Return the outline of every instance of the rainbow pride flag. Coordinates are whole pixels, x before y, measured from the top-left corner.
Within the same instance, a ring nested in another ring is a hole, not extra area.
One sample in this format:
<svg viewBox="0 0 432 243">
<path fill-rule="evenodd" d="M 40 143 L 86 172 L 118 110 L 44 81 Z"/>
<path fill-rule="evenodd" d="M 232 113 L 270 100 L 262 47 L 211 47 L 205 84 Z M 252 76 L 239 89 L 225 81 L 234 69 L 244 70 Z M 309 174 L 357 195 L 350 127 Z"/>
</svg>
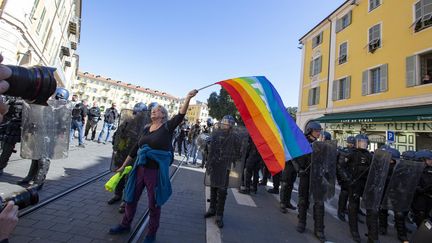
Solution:
<svg viewBox="0 0 432 243">
<path fill-rule="evenodd" d="M 254 143 L 272 175 L 276 174 L 285 168 L 285 161 L 313 152 L 310 145 L 301 131 L 288 113 L 277 91 L 267 78 L 263 76 L 252 76 L 225 80 L 218 82 L 231 96 L 245 124 Z"/>
</svg>

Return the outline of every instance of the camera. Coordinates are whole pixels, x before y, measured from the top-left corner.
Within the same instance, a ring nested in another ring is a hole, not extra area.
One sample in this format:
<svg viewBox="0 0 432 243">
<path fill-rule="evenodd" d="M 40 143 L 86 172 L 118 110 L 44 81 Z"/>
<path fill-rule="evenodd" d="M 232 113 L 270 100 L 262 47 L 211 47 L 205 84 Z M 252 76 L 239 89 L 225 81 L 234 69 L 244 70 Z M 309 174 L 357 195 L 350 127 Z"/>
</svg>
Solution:
<svg viewBox="0 0 432 243">
<path fill-rule="evenodd" d="M 24 188 L 19 186 L 6 183 L 0 183 L 1 187 L 0 196 L 0 211 L 2 211 L 9 201 L 14 201 L 15 205 L 22 209 L 29 206 L 37 204 L 39 201 L 39 196 L 36 187 Z"/>
<path fill-rule="evenodd" d="M 51 95 L 56 91 L 57 83 L 54 76 L 55 68 L 42 66 L 35 66 L 28 68 L 18 66 L 6 65 L 8 67 L 13 71 L 10 78 L 4 80 L 9 83 L 10 87 L 7 92 L 3 93 L 6 95 L 24 98 L 28 103 L 32 103 L 42 105 L 47 105 L 47 101 Z"/>
</svg>

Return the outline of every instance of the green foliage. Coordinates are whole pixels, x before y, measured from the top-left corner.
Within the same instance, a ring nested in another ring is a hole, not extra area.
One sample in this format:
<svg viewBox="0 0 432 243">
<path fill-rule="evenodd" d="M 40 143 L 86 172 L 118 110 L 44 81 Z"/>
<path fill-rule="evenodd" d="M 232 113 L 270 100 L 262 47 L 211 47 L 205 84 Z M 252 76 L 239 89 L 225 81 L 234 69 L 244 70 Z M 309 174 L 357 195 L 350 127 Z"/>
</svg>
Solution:
<svg viewBox="0 0 432 243">
<path fill-rule="evenodd" d="M 288 107 L 286 108 L 288 113 L 290 114 L 294 121 L 296 121 L 296 115 L 298 108 L 296 107 Z"/>
<path fill-rule="evenodd" d="M 214 118 L 220 121 L 225 115 L 231 115 L 235 118 L 237 123 L 243 123 L 243 122 L 237 109 L 233 101 L 225 89 L 221 88 L 221 89 L 218 95 L 216 92 L 211 93 L 207 101 L 209 110 L 209 115 Z"/>
</svg>

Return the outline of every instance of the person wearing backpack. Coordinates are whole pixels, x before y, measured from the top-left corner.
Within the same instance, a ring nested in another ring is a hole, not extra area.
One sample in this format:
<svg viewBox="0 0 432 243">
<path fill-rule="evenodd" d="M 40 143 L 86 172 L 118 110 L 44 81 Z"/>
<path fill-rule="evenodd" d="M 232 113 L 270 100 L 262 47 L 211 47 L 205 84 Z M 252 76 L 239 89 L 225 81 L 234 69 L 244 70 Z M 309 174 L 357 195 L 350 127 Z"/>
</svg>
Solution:
<svg viewBox="0 0 432 243">
<path fill-rule="evenodd" d="M 82 147 L 83 148 L 85 147 L 83 141 L 83 132 L 82 134 L 83 129 L 83 125 L 85 121 L 85 118 L 87 115 L 86 101 L 82 101 L 81 103 L 77 103 L 72 110 L 72 119 L 70 133 L 70 142 L 71 144 L 72 140 L 75 130 L 78 130 L 78 147 Z"/>
<path fill-rule="evenodd" d="M 107 132 L 107 134 L 103 144 L 107 144 L 106 143 L 109 138 L 109 137 L 111 130 L 115 130 L 115 128 L 114 123 L 119 116 L 118 112 L 116 108 L 115 109 L 116 105 L 115 103 L 112 103 L 112 107 L 107 109 L 105 112 L 104 117 L 104 122 L 102 130 L 99 135 L 98 139 L 98 143 L 101 143 L 102 138 L 105 132 Z"/>
<path fill-rule="evenodd" d="M 91 140 L 93 141 L 95 137 L 98 123 L 101 119 L 100 109 L 97 104 L 97 102 L 94 102 L 93 105 L 94 106 L 90 108 L 88 112 L 88 116 L 86 125 L 85 130 L 85 139 L 88 140 L 87 136 L 91 128 Z"/>
</svg>

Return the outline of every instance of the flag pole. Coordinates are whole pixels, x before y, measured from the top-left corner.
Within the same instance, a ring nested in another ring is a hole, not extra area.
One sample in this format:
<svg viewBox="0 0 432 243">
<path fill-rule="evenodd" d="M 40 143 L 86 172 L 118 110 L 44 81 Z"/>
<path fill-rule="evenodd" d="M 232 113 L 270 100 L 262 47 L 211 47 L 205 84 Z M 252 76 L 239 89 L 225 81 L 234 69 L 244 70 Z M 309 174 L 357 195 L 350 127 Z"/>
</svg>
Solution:
<svg viewBox="0 0 432 243">
<path fill-rule="evenodd" d="M 196 90 L 199 91 L 205 89 L 214 85 L 216 85 L 216 83 L 214 83 L 209 85 L 208 85 L 198 89 Z"/>
</svg>

